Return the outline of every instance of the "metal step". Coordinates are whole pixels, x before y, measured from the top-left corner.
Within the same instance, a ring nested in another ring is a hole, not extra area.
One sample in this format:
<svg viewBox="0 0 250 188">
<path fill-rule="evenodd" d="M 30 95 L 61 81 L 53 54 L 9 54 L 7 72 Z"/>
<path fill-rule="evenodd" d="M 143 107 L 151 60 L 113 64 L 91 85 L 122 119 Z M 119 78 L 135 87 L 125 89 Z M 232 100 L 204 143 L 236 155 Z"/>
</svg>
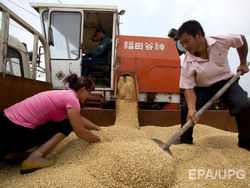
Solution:
<svg viewBox="0 0 250 188">
<path fill-rule="evenodd" d="M 84 105 L 84 109 L 102 109 L 104 100 L 105 98 L 104 92 L 102 90 L 101 92 L 97 92 L 91 93 L 91 94 L 85 101 Z"/>
</svg>

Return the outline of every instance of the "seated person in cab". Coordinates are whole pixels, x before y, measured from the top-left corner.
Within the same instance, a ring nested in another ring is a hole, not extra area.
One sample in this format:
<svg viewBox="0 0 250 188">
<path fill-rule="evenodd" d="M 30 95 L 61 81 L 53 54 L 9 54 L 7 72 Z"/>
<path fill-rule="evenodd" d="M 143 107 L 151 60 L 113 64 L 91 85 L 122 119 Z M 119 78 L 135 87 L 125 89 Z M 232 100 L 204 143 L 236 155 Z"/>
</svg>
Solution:
<svg viewBox="0 0 250 188">
<path fill-rule="evenodd" d="M 94 37 L 99 41 L 99 45 L 94 49 L 90 50 L 85 50 L 85 48 L 83 44 L 80 44 L 80 48 L 84 54 L 86 54 L 82 61 L 82 76 L 87 77 L 88 75 L 89 70 L 88 69 L 89 66 L 105 66 L 107 63 L 107 56 L 109 51 L 111 51 L 112 42 L 110 38 L 106 36 L 105 31 L 103 28 L 96 28 L 96 29 L 93 36 Z"/>
</svg>

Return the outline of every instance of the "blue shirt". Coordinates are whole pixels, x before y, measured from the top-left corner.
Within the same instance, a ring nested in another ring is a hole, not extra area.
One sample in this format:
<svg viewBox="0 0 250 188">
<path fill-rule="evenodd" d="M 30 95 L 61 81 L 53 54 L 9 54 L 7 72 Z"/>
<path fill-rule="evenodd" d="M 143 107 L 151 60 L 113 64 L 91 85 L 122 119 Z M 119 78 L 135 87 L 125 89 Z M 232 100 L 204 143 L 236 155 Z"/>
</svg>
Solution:
<svg viewBox="0 0 250 188">
<path fill-rule="evenodd" d="M 92 50 L 86 50 L 86 55 L 94 60 L 98 61 L 98 63 L 102 64 L 106 64 L 107 62 L 107 55 L 108 53 L 111 49 L 112 42 L 110 38 L 106 36 L 103 40 L 101 40 L 97 48 L 96 48 Z"/>
</svg>

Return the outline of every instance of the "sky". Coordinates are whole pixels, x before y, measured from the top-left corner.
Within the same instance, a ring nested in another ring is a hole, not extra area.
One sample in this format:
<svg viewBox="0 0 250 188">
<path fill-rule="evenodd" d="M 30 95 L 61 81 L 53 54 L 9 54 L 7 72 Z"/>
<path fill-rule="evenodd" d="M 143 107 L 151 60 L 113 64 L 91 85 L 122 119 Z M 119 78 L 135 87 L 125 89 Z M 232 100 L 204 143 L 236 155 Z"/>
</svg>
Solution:
<svg viewBox="0 0 250 188">
<path fill-rule="evenodd" d="M 35 29 L 41 32 L 41 27 L 39 15 L 29 4 L 29 2 L 76 4 L 86 4 L 109 5 L 117 5 L 120 10 L 124 9 L 126 12 L 120 19 L 120 34 L 123 35 L 141 36 L 158 37 L 167 37 L 168 31 L 172 28 L 178 29 L 182 23 L 190 19 L 194 19 L 200 22 L 207 36 L 228 33 L 243 34 L 246 38 L 249 46 L 250 42 L 250 19 L 249 14 L 250 0 L 218 0 L 214 1 L 208 0 L 21 0 L 1 0 L 2 3 L 13 11 L 28 23 L 32 25 Z M 14 34 L 19 40 L 28 42 L 28 47 L 33 45 L 31 34 L 24 33 L 23 29 L 19 27 L 14 23 L 11 23 L 10 28 L 10 34 Z M 230 48 L 228 57 L 230 65 L 232 71 L 235 72 L 240 62 L 237 53 L 236 49 Z M 244 90 L 248 92 L 248 96 L 250 97 L 250 72 L 241 77 L 240 84 Z M 250 56 L 248 53 L 247 60 L 250 63 Z"/>
</svg>

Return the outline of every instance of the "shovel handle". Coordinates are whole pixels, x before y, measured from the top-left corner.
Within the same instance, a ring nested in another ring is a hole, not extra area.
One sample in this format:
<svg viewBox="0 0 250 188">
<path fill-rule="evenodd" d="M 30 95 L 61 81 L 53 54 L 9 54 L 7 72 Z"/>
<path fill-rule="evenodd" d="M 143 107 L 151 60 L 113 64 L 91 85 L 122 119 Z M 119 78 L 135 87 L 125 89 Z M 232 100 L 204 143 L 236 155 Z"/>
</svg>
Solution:
<svg viewBox="0 0 250 188">
<path fill-rule="evenodd" d="M 242 73 L 242 71 L 240 71 L 232 77 L 217 93 L 201 108 L 196 112 L 195 117 L 196 118 L 198 119 L 221 95 L 239 78 Z M 194 125 L 193 121 L 190 118 L 184 125 L 184 126 L 177 131 L 166 143 L 161 146 L 161 148 L 165 150 L 169 148 L 170 146 L 171 145 L 178 142 L 179 137 L 185 133 L 188 129 Z M 250 62 L 248 62 L 247 65 L 248 67 L 250 64 Z"/>
</svg>

